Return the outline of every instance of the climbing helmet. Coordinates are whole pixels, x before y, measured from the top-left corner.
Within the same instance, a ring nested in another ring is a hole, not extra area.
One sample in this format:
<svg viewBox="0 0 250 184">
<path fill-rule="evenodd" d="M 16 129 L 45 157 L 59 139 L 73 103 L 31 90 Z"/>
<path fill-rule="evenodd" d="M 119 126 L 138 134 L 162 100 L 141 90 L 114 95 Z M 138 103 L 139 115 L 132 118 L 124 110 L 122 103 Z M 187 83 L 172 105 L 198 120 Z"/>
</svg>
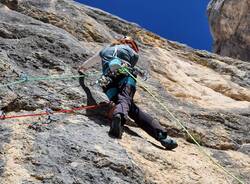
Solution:
<svg viewBox="0 0 250 184">
<path fill-rule="evenodd" d="M 139 51 L 138 45 L 137 44 L 134 40 L 133 38 L 132 40 L 132 38 L 128 36 L 124 36 L 121 40 L 120 38 L 119 40 L 121 43 L 129 45 L 134 51 L 138 53 Z"/>
</svg>

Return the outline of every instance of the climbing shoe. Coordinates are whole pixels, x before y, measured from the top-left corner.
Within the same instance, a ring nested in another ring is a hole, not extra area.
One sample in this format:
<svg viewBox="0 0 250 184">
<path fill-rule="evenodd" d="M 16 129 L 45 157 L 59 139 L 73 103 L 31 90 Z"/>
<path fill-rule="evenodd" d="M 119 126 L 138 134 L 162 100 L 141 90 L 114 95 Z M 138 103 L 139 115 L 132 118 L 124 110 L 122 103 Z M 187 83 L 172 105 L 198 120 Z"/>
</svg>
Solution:
<svg viewBox="0 0 250 184">
<path fill-rule="evenodd" d="M 109 135 L 113 137 L 121 139 L 122 135 L 122 118 L 120 114 L 117 114 L 113 116 L 112 121 L 110 126 Z"/>
<path fill-rule="evenodd" d="M 159 140 L 163 147 L 164 146 L 167 150 L 170 150 L 174 149 L 178 146 L 177 142 L 172 139 L 168 136 L 167 137 L 167 133 L 165 132 L 159 131 L 157 135 L 157 140 Z"/>
<path fill-rule="evenodd" d="M 170 150 L 175 149 L 178 145 L 176 141 L 168 137 L 169 138 L 161 139 L 160 141 L 163 146 L 168 150 Z"/>
</svg>

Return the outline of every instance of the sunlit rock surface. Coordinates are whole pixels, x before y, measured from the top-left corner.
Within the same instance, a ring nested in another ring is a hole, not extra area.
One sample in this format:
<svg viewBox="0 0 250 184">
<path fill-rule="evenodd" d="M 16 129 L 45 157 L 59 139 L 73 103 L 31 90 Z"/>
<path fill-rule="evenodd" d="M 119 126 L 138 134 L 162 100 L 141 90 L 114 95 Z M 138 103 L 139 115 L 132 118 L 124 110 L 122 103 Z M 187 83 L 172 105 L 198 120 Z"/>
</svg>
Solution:
<svg viewBox="0 0 250 184">
<path fill-rule="evenodd" d="M 177 118 L 181 120 L 207 152 L 219 163 L 246 182 L 250 181 L 249 175 L 250 169 L 250 123 L 250 65 L 243 61 L 220 56 L 203 51 L 196 50 L 180 44 L 166 40 L 134 24 L 97 9 L 91 8 L 69 0 L 0 0 L 0 59 L 0 74 L 1 84 L 19 80 L 21 76 L 32 77 L 67 75 L 78 75 L 77 67 L 112 40 L 123 35 L 132 35 L 138 42 L 141 50 L 139 65 L 149 72 L 150 78 L 144 83 L 170 110 Z M 58 114 L 52 115 L 53 121 L 44 127 L 41 123 L 48 123 L 47 116 L 20 119 L 0 120 L 0 167 L 1 183 L 126 183 L 223 183 L 237 183 L 217 167 L 211 163 L 209 159 L 201 153 L 179 125 L 175 123 L 169 114 L 138 85 L 135 101 L 138 105 L 157 119 L 179 143 L 179 147 L 173 151 L 165 151 L 158 142 L 154 140 L 137 127 L 126 126 L 122 141 L 108 137 L 109 120 L 104 117 L 103 109 L 81 111 L 68 114 Z M 83 79 L 56 80 L 17 84 L 12 86 L 0 88 L 0 108 L 8 115 L 17 115 L 43 112 L 48 107 L 55 111 L 61 109 L 67 109 L 107 101 L 107 99 L 95 82 L 100 75 L 100 63 L 86 72 L 87 76 Z"/>
</svg>

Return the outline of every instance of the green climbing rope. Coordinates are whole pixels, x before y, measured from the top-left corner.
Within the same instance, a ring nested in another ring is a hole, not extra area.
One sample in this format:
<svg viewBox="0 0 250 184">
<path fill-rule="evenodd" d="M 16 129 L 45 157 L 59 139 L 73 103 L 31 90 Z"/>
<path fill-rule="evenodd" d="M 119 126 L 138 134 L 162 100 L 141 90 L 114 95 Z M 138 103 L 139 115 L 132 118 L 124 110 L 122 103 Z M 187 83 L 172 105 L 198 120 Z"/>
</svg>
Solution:
<svg viewBox="0 0 250 184">
<path fill-rule="evenodd" d="M 27 83 L 39 81 L 43 81 L 56 80 L 68 80 L 72 79 L 85 77 L 87 75 L 63 75 L 61 76 L 56 76 L 40 77 L 28 77 L 25 79 L 23 79 L 13 82 L 1 85 L 0 84 L 0 88 L 2 88 L 10 86 L 15 86 L 15 85 L 27 82 Z"/>
</svg>

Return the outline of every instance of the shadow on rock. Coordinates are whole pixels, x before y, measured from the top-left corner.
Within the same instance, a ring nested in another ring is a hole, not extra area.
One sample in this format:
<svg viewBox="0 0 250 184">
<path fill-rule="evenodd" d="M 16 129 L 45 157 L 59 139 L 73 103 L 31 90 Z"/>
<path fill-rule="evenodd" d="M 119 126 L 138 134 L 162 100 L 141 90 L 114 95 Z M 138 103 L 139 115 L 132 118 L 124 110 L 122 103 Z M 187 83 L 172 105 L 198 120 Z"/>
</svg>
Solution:
<svg viewBox="0 0 250 184">
<path fill-rule="evenodd" d="M 92 120 L 96 123 L 102 125 L 108 125 L 108 120 L 107 116 L 108 112 L 112 109 L 112 104 L 111 104 L 104 102 L 102 104 L 102 102 L 98 104 L 96 100 L 93 96 L 91 92 L 91 91 L 88 86 L 86 86 L 84 82 L 85 78 L 84 77 L 80 77 L 82 78 L 79 78 L 79 83 L 81 87 L 82 87 L 85 92 L 87 96 L 87 106 L 96 105 L 101 105 L 96 109 L 86 109 L 86 115 Z M 79 72 L 80 75 L 83 75 L 83 73 Z"/>
<path fill-rule="evenodd" d="M 129 128 L 128 126 L 124 126 L 124 130 L 123 128 L 124 132 L 125 132 L 130 135 L 133 136 L 143 138 L 141 136 L 134 131 Z"/>
</svg>

